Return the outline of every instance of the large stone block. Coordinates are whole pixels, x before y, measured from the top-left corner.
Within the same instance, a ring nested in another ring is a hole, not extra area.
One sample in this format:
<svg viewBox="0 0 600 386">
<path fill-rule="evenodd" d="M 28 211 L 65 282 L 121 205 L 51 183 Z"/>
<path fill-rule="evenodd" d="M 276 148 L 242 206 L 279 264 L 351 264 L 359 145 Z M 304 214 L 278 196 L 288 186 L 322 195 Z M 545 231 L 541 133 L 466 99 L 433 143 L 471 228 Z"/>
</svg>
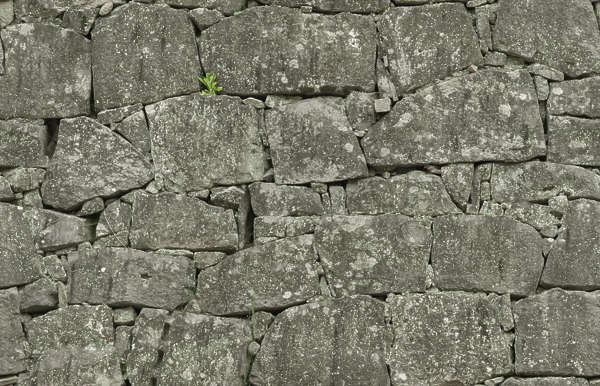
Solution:
<svg viewBox="0 0 600 386">
<path fill-rule="evenodd" d="M 46 167 L 48 163 L 48 156 L 46 155 L 47 129 L 42 121 L 31 121 L 16 119 L 6 121 L 0 120 L 0 168 L 27 167 Z"/>
<path fill-rule="evenodd" d="M 499 70 L 483 70 L 478 72 L 451 79 L 423 89 L 404 98 L 394 106 L 393 110 L 371 128 L 362 141 L 368 164 L 375 167 L 388 168 L 425 164 L 437 164 L 496 160 L 507 161 L 521 161 L 545 155 L 545 144 L 544 133 L 532 77 L 524 70 L 503 71 Z"/>
<path fill-rule="evenodd" d="M 16 287 L 4 290 L 0 290 L 0 324 L 2 327 L 0 330 L 0 375 L 15 374 L 26 370 L 26 359 L 28 356 L 28 347 L 23 330 L 19 313 L 19 295 Z"/>
<path fill-rule="evenodd" d="M 552 83 L 550 85 L 550 93 L 547 105 L 548 113 L 552 115 L 568 115 L 593 118 L 600 118 L 600 77 L 591 77 L 583 79 Z"/>
<path fill-rule="evenodd" d="M 260 3 L 267 5 L 290 7 L 298 8 L 302 6 L 311 6 L 314 11 L 327 13 L 332 12 L 342 12 L 365 13 L 365 14 L 382 12 L 384 10 L 390 5 L 390 0 L 259 0 Z"/>
<path fill-rule="evenodd" d="M 200 86 L 197 78 L 201 70 L 195 39 L 194 27 L 185 11 L 173 9 L 164 5 L 149 5 L 132 2 L 117 9 L 110 16 L 98 19 L 92 33 L 94 88 L 95 107 L 97 111 L 139 103 L 145 104 L 158 101 L 172 96 L 190 93 L 199 90 Z"/>
<path fill-rule="evenodd" d="M 190 191 L 208 188 L 218 184 L 225 185 L 241 184 L 261 180 L 264 172 L 265 157 L 259 134 L 259 115 L 253 107 L 242 104 L 240 98 L 234 97 L 193 94 L 169 99 L 145 107 L 149 119 L 152 145 L 152 154 L 156 167 L 156 173 L 162 175 L 167 189 L 178 191 Z"/>
<path fill-rule="evenodd" d="M 207 72 L 216 73 L 225 93 L 243 95 L 290 94 L 313 95 L 317 94 L 340 95 L 355 90 L 371 92 L 375 89 L 376 26 L 370 17 L 344 13 L 336 15 L 304 14 L 298 9 L 265 6 L 247 9 L 237 17 L 225 19 L 203 31 L 199 40 L 199 49 L 203 68 Z"/>
<path fill-rule="evenodd" d="M 549 116 L 547 121 L 548 127 L 548 149 L 547 160 L 551 162 L 589 166 L 600 166 L 600 119 L 587 119 L 575 117 L 553 116 Z"/>
<path fill-rule="evenodd" d="M 253 213 L 257 216 L 303 216 L 322 215 L 324 210 L 320 194 L 307 187 L 295 186 L 284 186 L 271 183 L 253 183 L 249 188 Z"/>
</svg>

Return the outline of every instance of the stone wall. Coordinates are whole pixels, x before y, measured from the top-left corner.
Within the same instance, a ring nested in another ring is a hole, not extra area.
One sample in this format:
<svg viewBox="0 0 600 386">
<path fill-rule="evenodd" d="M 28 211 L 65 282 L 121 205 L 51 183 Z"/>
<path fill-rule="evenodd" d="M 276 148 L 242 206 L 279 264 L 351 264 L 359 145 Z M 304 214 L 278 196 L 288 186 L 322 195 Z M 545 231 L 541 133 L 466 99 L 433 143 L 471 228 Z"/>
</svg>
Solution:
<svg viewBox="0 0 600 386">
<path fill-rule="evenodd" d="M 600 386 L 600 75 L 600 3 L 588 0 L 116 0 L 0 0 L 0 385 L 176 385 L 517 386 Z M 216 73 L 221 95 L 204 95 L 198 74 Z"/>
</svg>

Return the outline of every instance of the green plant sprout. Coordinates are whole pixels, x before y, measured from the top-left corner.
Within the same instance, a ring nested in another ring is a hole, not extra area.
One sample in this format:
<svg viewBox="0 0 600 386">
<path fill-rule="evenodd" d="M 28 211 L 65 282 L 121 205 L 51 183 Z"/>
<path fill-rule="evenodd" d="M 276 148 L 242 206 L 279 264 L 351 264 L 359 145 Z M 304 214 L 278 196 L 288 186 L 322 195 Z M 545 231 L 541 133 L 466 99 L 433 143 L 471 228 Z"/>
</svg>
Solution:
<svg viewBox="0 0 600 386">
<path fill-rule="evenodd" d="M 198 78 L 203 85 L 206 89 L 201 92 L 201 95 L 212 94 L 210 95 L 215 95 L 219 92 L 223 90 L 223 87 L 217 85 L 216 74 L 212 73 L 208 73 L 203 77 L 199 74 Z"/>
</svg>

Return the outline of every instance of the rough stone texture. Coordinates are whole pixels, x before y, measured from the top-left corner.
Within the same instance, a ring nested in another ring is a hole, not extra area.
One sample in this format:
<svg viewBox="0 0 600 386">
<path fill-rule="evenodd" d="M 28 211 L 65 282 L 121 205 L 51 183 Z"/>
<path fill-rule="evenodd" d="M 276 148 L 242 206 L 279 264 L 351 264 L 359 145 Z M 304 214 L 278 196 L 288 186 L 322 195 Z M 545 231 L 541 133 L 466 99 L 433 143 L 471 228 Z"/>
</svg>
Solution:
<svg viewBox="0 0 600 386">
<path fill-rule="evenodd" d="M 494 49 L 553 67 L 572 77 L 600 71 L 600 33 L 591 2 L 584 0 L 500 0 L 496 25 L 494 31 Z"/>
<path fill-rule="evenodd" d="M 426 268 L 429 260 L 432 236 L 430 228 L 401 215 L 382 215 L 380 216 L 336 216 L 324 218 L 317 228 L 315 235 L 315 246 L 329 284 L 337 296 L 355 294 L 381 295 L 394 292 L 426 291 Z"/>
<path fill-rule="evenodd" d="M 15 287 L 10 289 L 0 290 L 0 324 L 2 327 L 0 330 L 0 375 L 15 374 L 20 372 L 26 370 L 26 359 L 28 356 L 28 347 L 21 323 L 19 312 L 19 298 L 17 288 Z"/>
<path fill-rule="evenodd" d="M 152 196 L 141 191 L 135 193 L 133 207 L 130 240 L 132 248 L 147 249 L 172 248 L 176 249 L 201 250 L 219 250 L 229 251 L 237 249 L 238 237 L 233 211 L 209 205 L 199 199 L 173 193 L 163 193 Z"/>
<path fill-rule="evenodd" d="M 190 93 L 200 89 L 197 75 L 201 72 L 195 40 L 193 25 L 185 12 L 158 5 L 149 5 L 131 2 L 119 8 L 108 17 L 99 18 L 92 32 L 92 36 L 95 110 L 99 111 L 139 103 L 151 103 L 172 96 Z"/>
<path fill-rule="evenodd" d="M 548 124 L 548 149 L 547 160 L 551 162 L 589 166 L 600 166 L 600 119 L 587 119 L 572 117 L 549 116 L 547 120 Z"/>
<path fill-rule="evenodd" d="M 434 219 L 433 230 L 433 243 L 431 257 L 434 274 L 434 282 L 439 289 L 450 290 L 485 291 L 500 293 L 508 293 L 520 296 L 534 295 L 544 264 L 542 252 L 542 239 L 534 228 L 506 217 L 472 216 L 447 216 Z"/>
<path fill-rule="evenodd" d="M 485 70 L 451 79 L 423 89 L 403 99 L 395 105 L 392 111 L 370 129 L 361 142 L 369 166 L 386 168 L 434 163 L 434 164 L 496 160 L 511 161 L 522 161 L 546 154 L 543 129 L 533 82 L 528 72 L 521 70 L 508 71 L 494 70 Z"/>
<path fill-rule="evenodd" d="M 72 119 L 65 119 L 60 122 L 58 141 L 56 151 L 51 160 L 46 177 L 41 189 L 42 197 L 45 204 L 59 209 L 68 210 L 75 209 L 87 200 L 99 196 L 108 196 L 127 191 L 144 185 L 152 179 L 152 165 L 130 144 L 122 138 L 111 132 L 108 128 L 89 118 L 81 117 Z"/>
<path fill-rule="evenodd" d="M 254 361 L 250 375 L 250 381 L 256 386 L 303 384 L 361 385 L 388 386 L 390 382 L 385 362 L 385 356 L 388 343 L 384 313 L 385 303 L 365 296 L 356 296 L 337 299 L 329 299 L 288 309 L 278 314 L 263 340 L 262 347 Z"/>
<path fill-rule="evenodd" d="M 347 184 L 347 206 L 350 214 L 366 214 L 399 213 L 411 216 L 435 216 L 461 212 L 455 205 L 446 191 L 440 177 L 419 171 L 412 171 L 405 174 L 396 175 L 388 179 L 377 177 L 371 177 L 352 181 Z"/>
<path fill-rule="evenodd" d="M 187 257 L 157 254 L 130 249 L 118 248 L 89 248 L 69 255 L 69 263 L 71 274 L 71 279 L 69 303 L 108 304 L 112 306 L 121 306 L 152 307 L 172 310 L 188 301 L 193 295 L 195 269 L 193 261 Z"/>
<path fill-rule="evenodd" d="M 518 375 L 536 375 L 581 376 L 590 377 L 600 375 L 600 363 L 597 359 L 600 354 L 600 329 L 598 323 L 600 316 L 599 293 L 569 292 L 558 289 L 554 289 L 538 295 L 519 300 L 514 306 L 516 339 L 515 340 L 515 370 Z"/>
<path fill-rule="evenodd" d="M 588 386 L 588 382 L 585 378 L 565 377 L 545 377 L 541 378 L 510 378 L 503 382 L 501 386 Z"/>
<path fill-rule="evenodd" d="M 272 183 L 253 183 L 249 188 L 253 213 L 257 216 L 316 216 L 324 214 L 324 209 L 322 204 L 320 195 L 310 188 L 297 186 L 283 186 Z"/>
<path fill-rule="evenodd" d="M 465 209 L 471 193 L 472 185 L 474 174 L 474 165 L 470 163 L 459 163 L 443 166 L 441 169 L 441 178 L 448 193 L 454 202 L 464 210 Z"/>
<path fill-rule="evenodd" d="M 280 309 L 301 303 L 319 294 L 317 267 L 317 256 L 313 248 L 313 235 L 306 235 L 280 240 L 246 249 L 225 258 L 216 265 L 203 270 L 198 274 L 196 298 L 188 304 L 187 310 L 191 311 L 221 315 L 247 313 L 251 311 Z"/>
<path fill-rule="evenodd" d="M 375 90 L 376 24 L 369 17 L 345 13 L 334 15 L 304 14 L 298 9 L 265 6 L 247 9 L 237 17 L 225 19 L 204 31 L 198 41 L 202 65 L 205 71 L 218 74 L 218 78 L 226 93 L 237 95 L 295 94 L 346 94 L 353 90 L 370 92 Z"/>
<path fill-rule="evenodd" d="M 193 94 L 169 99 L 146 107 L 150 128 L 153 154 L 157 175 L 162 175 L 168 189 L 178 191 L 188 191 L 199 190 L 219 184 L 227 185 L 247 183 L 261 180 L 264 173 L 264 156 L 259 134 L 259 115 L 253 107 L 242 104 L 240 98 L 234 97 Z"/>
<path fill-rule="evenodd" d="M 576 80 L 572 80 L 556 83 L 552 83 L 550 87 L 550 93 L 547 106 L 548 113 L 552 115 L 569 115 L 593 118 L 600 118 L 600 77 L 591 77 L 586 79 Z"/>
<path fill-rule="evenodd" d="M 47 137 L 47 130 L 42 121 L 31 121 L 20 119 L 0 121 L 0 168 L 16 167 L 20 166 L 25 167 L 46 167 L 48 163 L 48 157 L 45 152 Z"/>
<path fill-rule="evenodd" d="M 403 94 L 438 79 L 442 79 L 454 72 L 468 67 L 473 64 L 479 64 L 484 62 L 479 49 L 477 36 L 471 22 L 471 17 L 462 4 L 447 4 L 441 4 L 407 7 L 394 7 L 385 12 L 378 24 L 383 55 L 386 55 L 389 63 L 389 71 L 397 92 Z"/>
<path fill-rule="evenodd" d="M 379 13 L 389 7 L 390 1 L 388 0 L 259 0 L 260 3 L 267 5 L 290 7 L 298 8 L 302 6 L 311 6 L 313 11 L 329 13 L 330 12 L 342 12 L 365 13 Z"/>
<path fill-rule="evenodd" d="M 0 77 L 0 113 L 0 120 L 16 117 L 29 118 L 57 118 L 88 114 L 90 110 L 91 86 L 91 46 L 88 40 L 74 31 L 47 24 L 36 23 L 11 25 L 0 31 L 0 38 L 4 47 L 4 64 L 5 74 Z"/>
<path fill-rule="evenodd" d="M 74 246 L 87 241 L 91 242 L 95 240 L 94 229 L 95 225 L 93 221 L 54 211 L 34 208 L 25 212 L 24 215 L 28 222 L 32 233 L 36 248 L 45 251 L 53 251 Z"/>
<path fill-rule="evenodd" d="M 504 338 L 498 318 L 498 310 L 488 298 L 480 295 L 456 292 L 452 293 L 415 294 L 388 298 L 394 335 L 394 344 L 387 357 L 393 385 L 420 386 L 474 384 L 495 376 L 509 373 L 512 369 L 510 345 Z"/>
<path fill-rule="evenodd" d="M 279 184 L 300 184 L 310 182 L 329 182 L 367 176 L 367 169 L 363 153 L 345 114 L 344 101 L 340 98 L 325 97 L 310 99 L 282 106 L 266 112 L 266 128 L 275 174 L 275 182 Z"/>
</svg>

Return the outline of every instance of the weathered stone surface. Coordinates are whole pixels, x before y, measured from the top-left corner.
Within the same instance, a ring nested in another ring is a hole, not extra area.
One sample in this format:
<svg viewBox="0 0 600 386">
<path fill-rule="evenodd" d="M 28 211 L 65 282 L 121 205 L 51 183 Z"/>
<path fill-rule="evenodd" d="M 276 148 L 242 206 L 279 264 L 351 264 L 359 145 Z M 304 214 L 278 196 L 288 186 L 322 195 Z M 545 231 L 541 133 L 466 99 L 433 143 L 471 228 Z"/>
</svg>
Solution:
<svg viewBox="0 0 600 386">
<path fill-rule="evenodd" d="M 432 163 L 436 164 L 495 160 L 510 161 L 522 161 L 546 154 L 544 133 L 533 82 L 528 72 L 524 70 L 505 71 L 489 69 L 449 80 L 425 88 L 403 99 L 395 105 L 392 111 L 370 129 L 361 142 L 369 165 L 384 168 Z"/>
<path fill-rule="evenodd" d="M 576 80 L 572 80 L 550 84 L 550 94 L 547 105 L 548 113 L 552 115 L 569 115 L 593 118 L 600 118 L 600 77 L 591 77 L 586 79 Z"/>
<path fill-rule="evenodd" d="M 89 248 L 69 255 L 69 262 L 71 273 L 70 294 L 69 299 L 70 303 L 108 304 L 112 306 L 121 306 L 152 307 L 172 310 L 189 300 L 193 295 L 195 268 L 192 260 L 183 256 L 164 255 L 123 248 Z"/>
<path fill-rule="evenodd" d="M 600 293 L 568 292 L 558 289 L 554 289 L 538 295 L 520 300 L 514 304 L 516 340 L 515 338 L 515 370 L 518 375 L 536 375 L 581 376 L 590 377 L 600 375 L 600 363 L 597 359 L 600 355 L 600 328 L 598 322 L 600 315 Z"/>
<path fill-rule="evenodd" d="M 556 164 L 548 162 L 532 161 L 527 163 L 513 164 L 494 164 L 491 182 L 493 200 L 500 202 L 511 202 L 523 200 L 534 202 L 543 202 L 562 193 L 572 199 L 579 198 L 585 198 L 600 199 L 600 176 L 589 170 L 576 166 Z"/>
<path fill-rule="evenodd" d="M 275 182 L 279 184 L 300 184 L 310 182 L 329 182 L 367 176 L 367 168 L 363 154 L 346 116 L 343 98 L 323 97 L 309 99 L 279 107 L 266 112 L 266 129 L 275 171 Z"/>
<path fill-rule="evenodd" d="M 41 189 L 42 197 L 45 204 L 59 209 L 67 210 L 74 209 L 89 199 L 99 196 L 108 196 L 127 191 L 144 185 L 152 179 L 152 165 L 130 144 L 122 138 L 113 133 L 106 127 L 87 117 L 61 120 L 56 150 L 51 160 L 46 177 Z"/>
<path fill-rule="evenodd" d="M 212 9 L 204 8 L 197 8 L 190 11 L 189 15 L 192 21 L 197 28 L 202 31 L 211 26 L 224 19 L 224 15 L 220 12 L 216 10 Z"/>
<path fill-rule="evenodd" d="M 10 183 L 11 187 L 14 192 L 19 193 L 31 190 L 36 189 L 40 186 L 44 178 L 46 172 L 44 169 L 34 168 L 16 168 L 3 173 Z"/>
<path fill-rule="evenodd" d="M 222 13 L 229 16 L 233 15 L 235 12 L 240 11 L 244 8 L 246 3 L 245 0 L 166 0 L 165 2 L 170 5 L 175 7 L 198 8 L 205 8 L 217 10 Z"/>
<path fill-rule="evenodd" d="M 249 186 L 252 208 L 253 212 L 257 216 L 316 216 L 324 214 L 324 209 L 322 204 L 320 195 L 316 192 L 308 187 L 293 186 L 284 186 L 271 183 L 255 183 Z"/>
<path fill-rule="evenodd" d="M 302 6 L 308 6 L 312 7 L 312 10 L 318 12 L 342 12 L 365 13 L 376 13 L 384 11 L 390 4 L 390 0 L 259 0 L 260 3 L 267 5 L 290 7 L 298 8 Z"/>
<path fill-rule="evenodd" d="M 445 187 L 452 200 L 464 210 L 468 202 L 471 192 L 474 174 L 474 165 L 471 163 L 458 163 L 442 166 L 441 169 L 441 177 Z"/>
<path fill-rule="evenodd" d="M 501 386 L 589 386 L 588 382 L 585 378 L 565 377 L 545 377 L 541 378 L 510 378 L 503 382 Z"/>
<path fill-rule="evenodd" d="M 551 162 L 589 166 L 600 166 L 600 119 L 588 119 L 573 117 L 549 116 L 547 121 L 548 123 L 548 149 L 547 160 Z"/>
<path fill-rule="evenodd" d="M 509 373 L 512 369 L 510 344 L 505 340 L 497 315 L 498 311 L 486 296 L 457 292 L 453 293 L 417 294 L 402 296 L 394 296 L 388 299 L 395 338 L 388 359 L 393 385 L 417 386 L 474 384 L 495 376 Z"/>
<path fill-rule="evenodd" d="M 36 248 L 45 251 L 53 251 L 74 246 L 87 241 L 92 242 L 95 238 L 93 221 L 62 213 L 43 209 L 32 208 L 23 213 L 29 223 L 35 244 Z"/>
<path fill-rule="evenodd" d="M 430 228 L 401 215 L 382 215 L 380 216 L 333 216 L 322 219 L 315 233 L 315 246 L 329 284 L 338 296 L 353 294 L 363 294 L 378 295 L 410 291 L 426 291 L 426 269 L 429 260 L 432 236 Z"/>
<path fill-rule="evenodd" d="M 163 248 L 186 249 L 194 251 L 203 250 L 216 250 L 231 251 L 237 248 L 238 238 L 235 220 L 232 210 L 209 205 L 199 199 L 173 193 L 162 193 L 153 196 L 140 191 L 135 194 L 133 206 L 132 223 L 130 233 L 130 243 L 133 248 L 144 249 L 156 249 Z"/>
<path fill-rule="evenodd" d="M 530 225 L 539 231 L 545 228 L 557 226 L 561 224 L 560 219 L 555 214 L 550 206 L 531 203 L 524 201 L 520 201 L 511 204 L 509 208 L 506 208 L 505 215 L 513 218 L 519 221 Z"/>
<path fill-rule="evenodd" d="M 346 94 L 352 90 L 375 91 L 376 24 L 369 17 L 345 13 L 334 15 L 304 14 L 298 9 L 265 6 L 247 9 L 237 17 L 225 19 L 204 31 L 198 41 L 202 65 L 205 71 L 218 74 L 218 79 L 227 94 L 255 95 L 278 94 L 306 95 L 325 94 Z"/>
<path fill-rule="evenodd" d="M 443 185 L 441 178 L 435 175 L 419 171 L 412 171 L 405 174 L 396 175 L 388 179 L 377 177 L 371 177 L 348 182 L 346 189 L 347 195 L 347 206 L 350 214 L 366 214 L 399 213 L 411 216 L 436 216 L 444 214 L 460 213 L 460 211 L 451 200 Z"/>
<path fill-rule="evenodd" d="M 218 184 L 225 185 L 241 184 L 261 180 L 264 173 L 264 155 L 259 133 L 259 115 L 253 107 L 242 104 L 240 99 L 236 97 L 194 94 L 170 99 L 145 107 L 150 126 L 153 158 L 156 165 L 156 172 L 164 177 L 166 187 L 171 190 L 180 191 L 190 191 L 208 188 Z"/>
<path fill-rule="evenodd" d="M 431 257 L 434 273 L 434 282 L 439 289 L 450 290 L 484 291 L 525 296 L 534 294 L 544 265 L 544 259 L 542 253 L 542 239 L 533 227 L 506 217 L 478 216 L 446 216 L 434 219 L 433 232 L 433 243 Z"/>
<path fill-rule="evenodd" d="M 125 118 L 120 122 L 112 124 L 111 128 L 115 131 L 120 134 L 129 142 L 142 153 L 145 154 L 150 153 L 151 147 L 149 131 L 144 112 L 140 111 Z"/>
<path fill-rule="evenodd" d="M 365 296 L 355 296 L 336 299 L 329 299 L 288 309 L 278 315 L 265 336 L 260 350 L 253 364 L 250 376 L 251 383 L 258 386 L 274 385 L 308 384 L 363 385 L 388 386 L 390 382 L 385 362 L 386 350 L 389 344 L 384 313 L 385 303 Z"/>
<path fill-rule="evenodd" d="M 529 61 L 539 62 L 558 69 L 572 77 L 600 71 L 600 34 L 591 3 L 586 0 L 500 0 L 496 25 L 494 31 L 494 49 L 525 58 Z"/>
<path fill-rule="evenodd" d="M 393 7 L 384 13 L 378 24 L 378 29 L 382 47 L 382 53 L 387 56 L 389 64 L 389 71 L 397 92 L 402 94 L 438 79 L 442 79 L 457 71 L 468 67 L 473 64 L 479 64 L 484 62 L 479 49 L 477 36 L 472 24 L 471 17 L 462 4 L 441 4 L 407 7 Z"/>
<path fill-rule="evenodd" d="M 149 5 L 131 2 L 119 8 L 108 17 L 99 18 L 92 32 L 94 87 L 95 108 L 99 111 L 137 103 L 152 103 L 171 96 L 189 93 L 199 90 L 198 75 L 201 71 L 195 40 L 194 28 L 185 11 L 158 5 Z"/>
<path fill-rule="evenodd" d="M 216 265 L 201 271 L 198 276 L 196 298 L 189 303 L 187 309 L 191 311 L 221 315 L 247 313 L 252 309 L 256 311 L 263 310 L 280 309 L 301 303 L 319 294 L 317 267 L 317 256 L 313 248 L 313 235 L 305 235 L 284 239 L 242 250 L 233 255 L 228 256 Z"/>
<path fill-rule="evenodd" d="M 176 313 L 171 323 L 167 337 L 167 341 L 169 345 L 157 370 L 157 385 L 166 386 L 182 384 L 195 385 L 206 385 L 213 384 L 237 386 L 247 385 L 245 381 L 248 371 L 247 346 L 252 340 L 250 324 L 247 320 L 243 320 L 185 313 Z"/>
<path fill-rule="evenodd" d="M 27 344 L 21 323 L 19 312 L 19 298 L 17 288 L 16 287 L 4 290 L 0 290 L 0 324 L 2 327 L 0 330 L 0 375 L 15 374 L 27 369 L 25 361 L 28 355 L 28 348 Z"/>
<path fill-rule="evenodd" d="M 0 168 L 19 167 L 46 167 L 48 162 L 48 157 L 45 153 L 47 138 L 47 130 L 42 121 L 30 121 L 18 119 L 4 121 L 0 119 Z"/>
<path fill-rule="evenodd" d="M 87 115 L 90 111 L 91 85 L 91 46 L 88 40 L 76 32 L 48 24 L 34 23 L 36 24 L 18 24 L 7 27 L 0 32 L 0 37 L 4 47 L 4 60 L 5 74 L 0 77 L 0 87 L 3 91 L 0 95 L 0 119 L 17 117 L 34 118 L 54 118 Z"/>
<path fill-rule="evenodd" d="M 20 311 L 27 313 L 36 313 L 45 312 L 58 306 L 58 293 L 56 283 L 47 277 L 42 277 L 42 278 L 32 283 L 26 285 L 19 291 Z"/>
</svg>

